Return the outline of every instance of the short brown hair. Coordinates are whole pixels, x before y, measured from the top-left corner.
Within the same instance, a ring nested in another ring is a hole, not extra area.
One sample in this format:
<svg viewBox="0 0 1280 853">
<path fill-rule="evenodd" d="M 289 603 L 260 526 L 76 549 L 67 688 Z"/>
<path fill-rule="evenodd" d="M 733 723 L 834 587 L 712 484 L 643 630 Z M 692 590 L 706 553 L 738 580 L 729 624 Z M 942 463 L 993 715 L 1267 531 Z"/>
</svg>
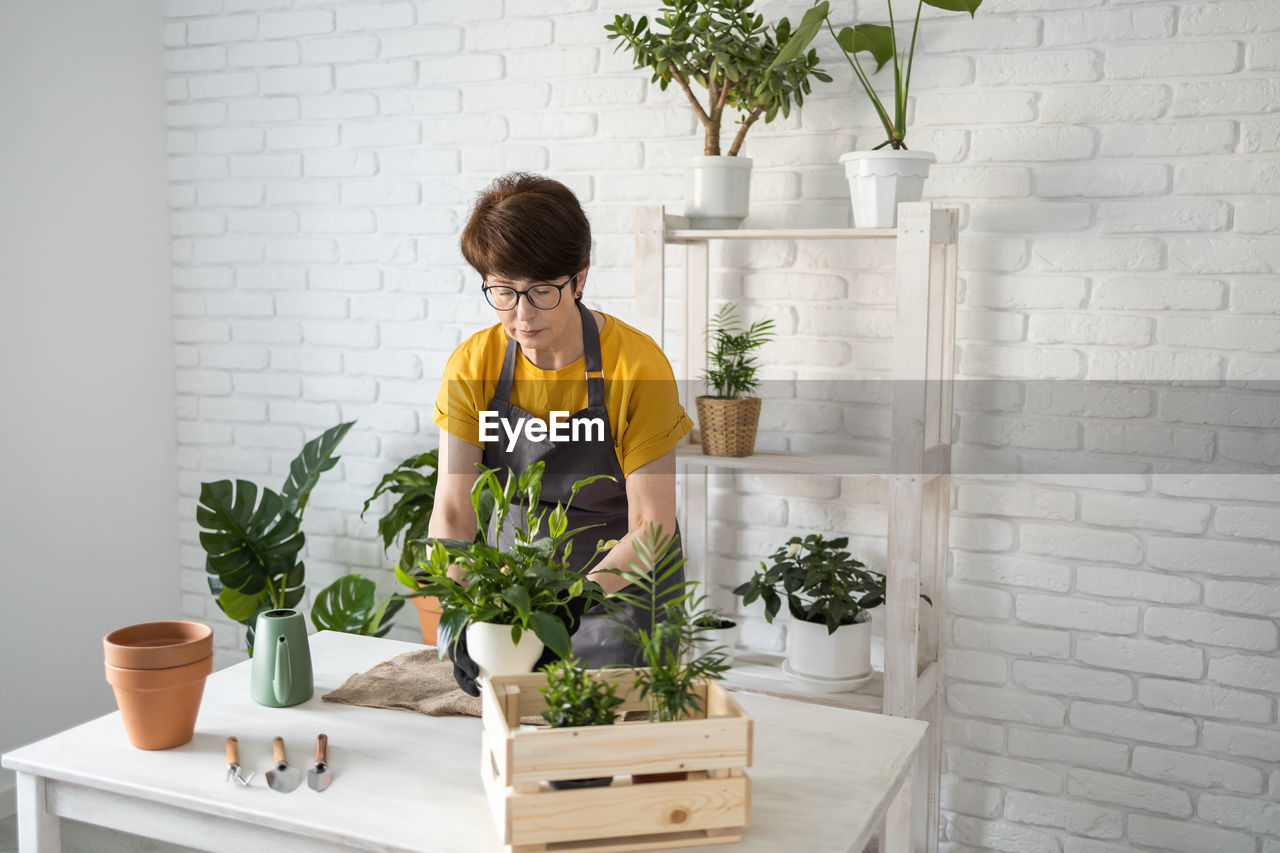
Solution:
<svg viewBox="0 0 1280 853">
<path fill-rule="evenodd" d="M 498 178 L 478 196 L 474 209 L 461 235 L 461 250 L 466 261 L 484 278 L 494 275 L 513 280 L 548 281 L 578 272 L 589 265 L 591 242 L 590 225 L 578 200 L 571 190 L 557 181 L 538 175 L 516 172 Z"/>
</svg>

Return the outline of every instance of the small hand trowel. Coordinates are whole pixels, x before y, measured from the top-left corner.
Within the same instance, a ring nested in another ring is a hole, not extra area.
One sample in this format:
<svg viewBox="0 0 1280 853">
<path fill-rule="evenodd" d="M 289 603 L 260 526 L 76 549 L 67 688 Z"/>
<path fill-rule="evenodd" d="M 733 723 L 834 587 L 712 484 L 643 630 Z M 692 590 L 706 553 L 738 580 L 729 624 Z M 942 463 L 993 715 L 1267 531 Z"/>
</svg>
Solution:
<svg viewBox="0 0 1280 853">
<path fill-rule="evenodd" d="M 301 782 L 301 773 L 298 769 L 289 767 L 286 756 L 284 744 L 282 737 L 275 737 L 272 744 L 275 766 L 265 774 L 269 787 L 278 792 L 287 793 L 295 789 Z"/>
<path fill-rule="evenodd" d="M 308 785 L 317 792 L 324 791 L 330 784 L 332 780 L 332 772 L 327 764 L 327 734 L 319 734 L 317 739 L 315 755 L 316 765 L 308 771 Z"/>
<path fill-rule="evenodd" d="M 226 781 L 230 782 L 233 778 L 243 786 L 248 786 L 255 773 L 251 772 L 248 778 L 241 777 L 238 753 L 238 739 L 233 736 L 229 736 L 226 741 L 225 749 L 227 765 Z"/>
</svg>

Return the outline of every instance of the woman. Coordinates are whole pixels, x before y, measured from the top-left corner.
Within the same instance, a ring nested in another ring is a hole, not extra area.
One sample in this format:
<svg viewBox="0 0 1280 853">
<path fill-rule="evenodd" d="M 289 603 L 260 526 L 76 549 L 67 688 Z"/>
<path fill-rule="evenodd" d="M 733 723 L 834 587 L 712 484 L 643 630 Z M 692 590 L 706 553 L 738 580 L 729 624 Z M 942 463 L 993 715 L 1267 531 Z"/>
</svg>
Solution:
<svg viewBox="0 0 1280 853">
<path fill-rule="evenodd" d="M 497 323 L 465 340 L 447 362 L 433 418 L 441 429 L 439 476 L 429 531 L 431 537 L 472 539 L 477 525 L 469 494 L 478 474 L 475 464 L 519 473 L 538 460 L 546 462 L 541 501 L 566 503 L 574 482 L 596 474 L 612 475 L 581 490 L 570 509 L 569 529 L 596 524 L 576 538 L 570 564 L 611 595 L 626 585 L 621 577 L 604 570 L 627 569 L 637 561 L 633 542 L 653 525 L 675 532 L 675 446 L 693 425 L 679 402 L 670 363 L 650 337 L 613 317 L 586 309 L 581 303 L 590 268 L 591 228 L 575 195 L 561 183 L 539 176 L 516 173 L 500 178 L 481 194 L 460 239 L 464 257 L 480 276 L 483 296 L 494 311 Z M 573 639 L 574 654 L 590 666 L 640 664 L 638 650 L 628 644 L 600 606 L 584 613 Z M 618 542 L 590 568 L 586 565 L 600 540 Z M 511 531 L 505 530 L 500 546 L 509 544 Z"/>
</svg>

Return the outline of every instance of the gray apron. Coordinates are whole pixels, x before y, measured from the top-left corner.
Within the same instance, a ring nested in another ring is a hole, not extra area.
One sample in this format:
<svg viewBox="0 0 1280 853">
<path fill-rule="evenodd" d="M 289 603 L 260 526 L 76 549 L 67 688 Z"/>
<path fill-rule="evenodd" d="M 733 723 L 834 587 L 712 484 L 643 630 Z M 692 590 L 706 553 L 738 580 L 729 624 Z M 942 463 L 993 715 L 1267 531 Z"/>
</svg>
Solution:
<svg viewBox="0 0 1280 853">
<path fill-rule="evenodd" d="M 614 448 L 605 395 L 598 328 L 590 312 L 579 303 L 583 334 L 588 406 L 569 417 L 568 433 L 573 436 L 573 423 L 598 419 L 604 424 L 603 441 L 590 441 L 591 429 L 582 429 L 579 441 L 530 441 L 522 430 L 509 451 L 506 434 L 483 446 L 483 465 L 500 470 L 504 483 L 508 467 L 518 475 L 540 459 L 545 464 L 539 510 L 549 510 L 568 501 L 574 482 L 598 474 L 610 474 L 615 480 L 600 480 L 581 489 L 568 510 L 568 530 L 596 524 L 574 537 L 569 563 L 574 571 L 585 575 L 598 540 L 622 539 L 630 531 L 625 479 Z M 616 610 L 608 617 L 600 604 L 586 611 L 572 640 L 574 654 L 590 667 L 644 665 L 638 648 L 627 641 L 614 619 L 650 630 L 648 612 L 615 600 Z M 487 408 L 509 423 L 533 416 L 510 402 L 518 349 L 517 341 L 509 337 L 500 378 Z M 502 549 L 514 543 L 514 531 L 508 522 L 497 545 Z M 664 596 L 685 577 L 682 568 L 664 589 Z M 524 509 L 513 504 L 511 517 L 521 517 Z M 675 537 L 679 548 L 678 525 Z"/>
</svg>

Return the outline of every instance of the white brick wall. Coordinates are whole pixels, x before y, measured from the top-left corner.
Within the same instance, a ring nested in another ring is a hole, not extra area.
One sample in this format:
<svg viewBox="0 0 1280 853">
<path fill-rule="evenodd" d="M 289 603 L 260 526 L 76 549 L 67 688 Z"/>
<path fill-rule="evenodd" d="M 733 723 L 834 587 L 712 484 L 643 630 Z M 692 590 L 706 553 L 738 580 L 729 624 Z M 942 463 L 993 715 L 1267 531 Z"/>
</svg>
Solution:
<svg viewBox="0 0 1280 853">
<path fill-rule="evenodd" d="M 1280 6 L 1270 0 L 1007 0 L 987 3 L 974 18 L 926 10 L 913 75 L 913 146 L 938 152 L 925 197 L 961 208 L 959 370 L 965 378 L 1028 379 L 1021 387 L 960 389 L 953 516 L 945 724 L 944 849 L 1113 853 L 1132 848 L 1279 852 L 1274 801 L 1280 794 L 1276 691 L 1280 688 L 1280 446 L 1274 381 L 1280 377 L 1279 250 L 1280 137 L 1273 114 L 1280 63 Z M 631 212 L 636 203 L 680 204 L 682 160 L 700 149 L 698 129 L 676 89 L 661 94 L 603 36 L 616 11 L 651 12 L 656 2 L 577 0 L 280 3 L 267 0 L 166 0 L 166 14 L 184 609 L 218 623 L 219 660 L 233 660 L 240 632 L 223 623 L 205 590 L 194 512 L 200 481 L 244 475 L 277 485 L 302 441 L 348 417 L 360 420 L 305 518 L 311 589 L 354 569 L 395 588 L 373 524 L 357 514 L 381 473 L 437 441 L 429 415 L 443 361 L 463 337 L 489 321 L 455 243 L 474 192 L 500 172 L 521 167 L 550 173 L 578 191 L 596 230 L 589 303 L 630 319 Z M 778 319 L 783 338 L 765 354 L 769 379 L 791 380 L 861 371 L 874 379 L 890 367 L 891 251 L 798 243 L 740 247 L 715 255 L 717 298 L 750 300 L 749 312 Z M 839 83 L 821 86 L 792 118 L 752 130 L 754 224 L 847 224 L 838 153 L 878 142 L 880 132 L 839 58 L 822 39 L 818 48 Z M 788 534 L 809 529 L 849 533 L 868 562 L 884 561 L 883 487 L 743 474 L 713 478 L 711 537 L 717 598 Z M 812 403 L 824 395 L 793 383 L 785 394 L 807 402 L 766 411 L 762 447 L 817 446 L 846 427 L 883 447 L 884 413 L 854 398 L 842 415 Z M 743 628 L 747 645 L 781 649 L 786 627 L 765 625 L 755 609 Z M 1209 387 L 1112 386 L 1102 392 L 1059 380 L 1208 382 Z M 766 15 L 798 14 L 808 3 L 756 0 Z M 1252 381 L 1250 405 L 1227 393 L 1226 381 Z M 858 3 L 859 21 L 878 21 L 882 4 Z M 412 639 L 418 628 L 406 614 L 394 635 Z"/>
</svg>

